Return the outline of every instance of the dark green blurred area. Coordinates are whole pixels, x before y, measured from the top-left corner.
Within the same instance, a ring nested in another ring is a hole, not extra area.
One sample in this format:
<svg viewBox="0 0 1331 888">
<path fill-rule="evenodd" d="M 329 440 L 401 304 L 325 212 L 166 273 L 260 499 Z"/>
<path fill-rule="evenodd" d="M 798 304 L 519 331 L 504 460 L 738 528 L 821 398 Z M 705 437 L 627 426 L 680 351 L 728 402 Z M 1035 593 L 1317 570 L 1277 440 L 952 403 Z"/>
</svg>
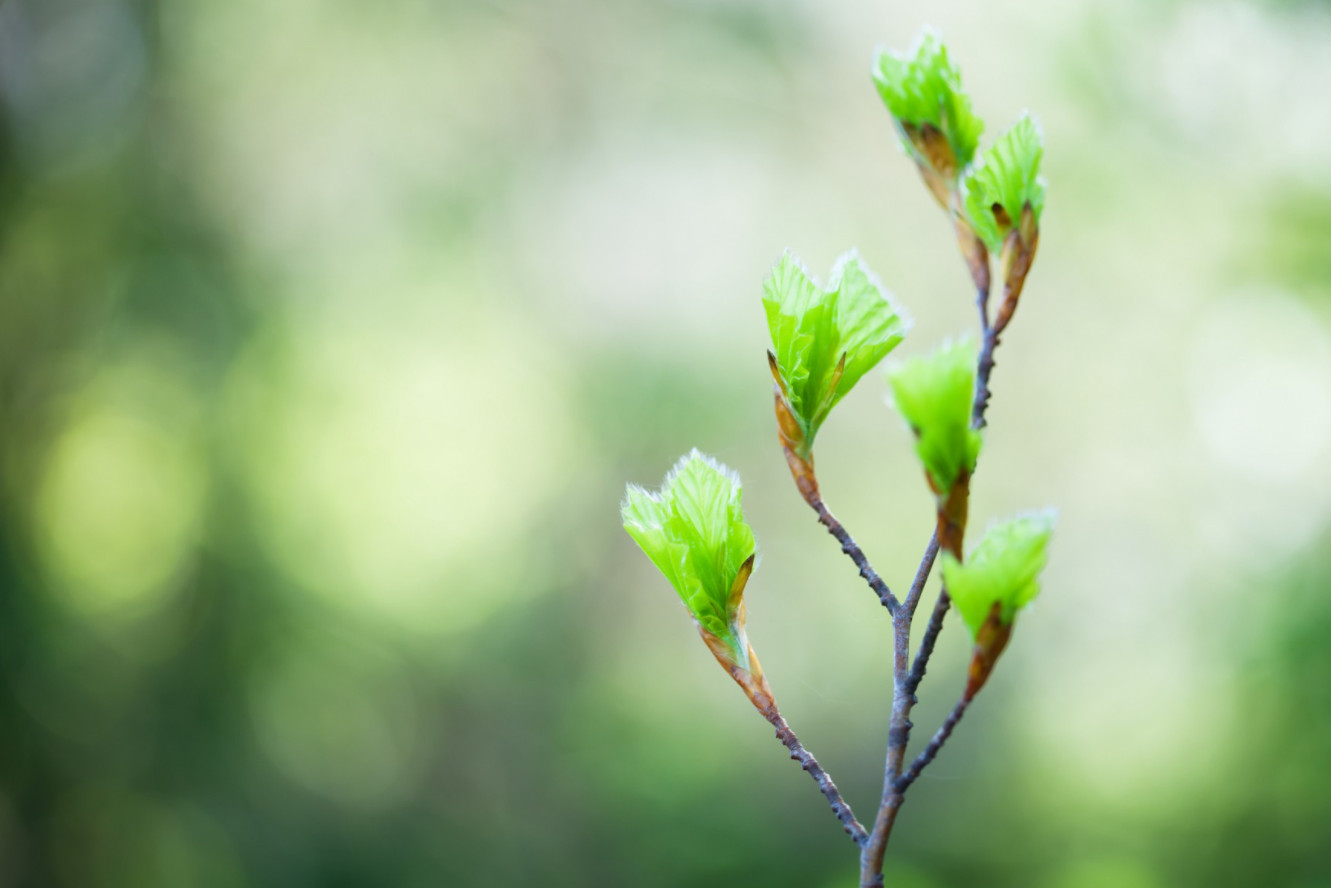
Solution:
<svg viewBox="0 0 1331 888">
<path fill-rule="evenodd" d="M 888 622 L 795 496 L 775 442 L 758 284 L 786 245 L 820 271 L 854 245 L 918 321 L 901 354 L 914 354 L 973 323 L 965 276 L 945 226 L 899 150 L 867 76 L 874 44 L 905 45 L 925 21 L 946 35 L 993 137 L 1026 106 L 1043 118 L 1050 189 L 1039 261 L 1001 355 L 973 522 L 1051 503 L 1062 513 L 1044 596 L 1023 620 L 996 678 L 908 802 L 889 851 L 889 885 L 1096 888 L 1331 885 L 1331 643 L 1331 18 L 1322 3 L 896 4 L 677 0 L 546 3 L 2 0 L 0 21 L 0 886 L 854 885 L 855 854 L 816 794 L 703 649 L 669 588 L 618 527 L 623 483 L 654 484 L 678 454 L 696 445 L 739 469 L 763 558 L 749 591 L 750 634 L 790 720 L 867 820 L 880 787 L 890 673 Z M 905 584 L 930 528 L 927 492 L 877 372 L 841 405 L 819 440 L 819 471 L 828 499 L 894 584 Z M 959 692 L 966 652 L 952 625 L 920 694 L 918 744 Z"/>
</svg>

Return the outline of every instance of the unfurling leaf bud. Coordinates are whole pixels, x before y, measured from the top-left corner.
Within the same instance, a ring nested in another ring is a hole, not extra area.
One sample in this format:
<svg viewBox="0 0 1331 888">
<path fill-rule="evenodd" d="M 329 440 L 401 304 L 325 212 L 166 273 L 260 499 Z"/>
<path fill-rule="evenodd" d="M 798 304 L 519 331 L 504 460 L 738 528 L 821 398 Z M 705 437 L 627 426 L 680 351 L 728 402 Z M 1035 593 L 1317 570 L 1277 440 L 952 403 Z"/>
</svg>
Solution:
<svg viewBox="0 0 1331 888">
<path fill-rule="evenodd" d="M 879 50 L 873 68 L 873 77 L 880 96 L 892 115 L 903 146 L 916 163 L 927 186 L 943 208 L 953 210 L 959 177 L 973 159 L 984 124 L 973 112 L 970 99 L 962 88 L 960 71 L 948 58 L 947 49 L 931 29 L 925 28 L 917 37 L 910 51 L 904 55 L 884 49 Z"/>
<path fill-rule="evenodd" d="M 973 345 L 965 339 L 943 346 L 931 354 L 911 359 L 889 372 L 888 376 L 897 408 L 916 436 L 916 450 L 938 503 L 940 547 L 960 558 L 968 510 L 969 478 L 975 468 L 982 441 L 980 433 L 971 427 L 971 413 L 975 384 L 975 358 Z"/>
<path fill-rule="evenodd" d="M 1039 172 L 1043 151 L 1043 137 L 1037 122 L 1028 115 L 1023 115 L 982 157 L 964 179 L 963 186 L 966 214 L 974 231 L 990 251 L 1000 253 L 999 275 L 1004 285 L 1004 300 L 993 326 L 998 332 L 1005 328 L 1015 310 L 1038 245 L 1040 220 L 1045 200 L 1045 183 Z"/>
<path fill-rule="evenodd" d="M 755 538 L 741 511 L 741 481 L 736 473 L 695 449 L 678 461 L 656 493 L 629 484 L 621 509 L 624 527 L 675 588 L 709 649 L 760 709 L 774 705 L 759 662 L 746 637 L 743 593 L 755 564 Z"/>
<path fill-rule="evenodd" d="M 1013 622 L 1018 611 L 1036 597 L 1040 591 L 1039 576 L 1047 561 L 1047 546 L 1053 530 L 1054 515 L 1050 511 L 1015 518 L 991 528 L 964 563 L 948 552 L 941 557 L 944 585 L 976 642 L 965 696 L 972 697 L 983 686 L 1010 636 Z"/>
<path fill-rule="evenodd" d="M 856 382 L 900 342 L 911 324 L 853 250 L 836 262 L 827 290 L 817 285 L 794 256 L 785 252 L 765 282 L 763 302 L 773 345 L 767 356 L 775 384 L 776 411 L 781 442 L 796 482 L 806 499 L 818 493 L 811 452 L 816 435 L 832 408 L 852 389 Z"/>
</svg>

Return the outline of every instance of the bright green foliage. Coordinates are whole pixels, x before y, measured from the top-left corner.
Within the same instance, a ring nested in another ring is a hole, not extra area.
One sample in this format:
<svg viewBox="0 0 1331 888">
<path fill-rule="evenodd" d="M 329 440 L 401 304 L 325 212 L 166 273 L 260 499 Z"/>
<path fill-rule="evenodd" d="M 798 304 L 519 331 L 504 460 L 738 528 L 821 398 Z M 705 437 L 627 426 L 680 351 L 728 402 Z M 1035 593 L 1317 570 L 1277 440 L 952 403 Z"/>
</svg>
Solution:
<svg viewBox="0 0 1331 888">
<path fill-rule="evenodd" d="M 747 646 L 741 643 L 742 626 L 738 614 L 742 588 L 734 588 L 746 561 L 755 554 L 755 537 L 741 514 L 741 481 L 735 472 L 695 449 L 680 459 L 667 475 L 658 493 L 630 484 L 620 510 L 626 530 L 672 584 L 696 621 L 706 630 L 725 640 L 743 663 Z"/>
<path fill-rule="evenodd" d="M 939 130 L 947 140 L 956 159 L 958 172 L 970 163 L 975 153 L 984 124 L 973 112 L 970 98 L 962 88 L 960 70 L 949 60 L 946 48 L 931 29 L 925 28 L 916 39 L 911 52 L 904 56 L 881 48 L 874 65 L 873 76 L 880 96 L 900 127 L 920 127 L 927 123 Z M 903 133 L 903 140 L 908 150 L 915 154 L 916 149 L 910 138 Z"/>
<path fill-rule="evenodd" d="M 817 432 L 830 411 L 856 383 L 900 342 L 911 324 L 878 283 L 854 250 L 842 256 L 834 267 L 828 289 L 821 289 L 809 276 L 798 260 L 787 250 L 764 283 L 764 308 L 786 399 L 804 434 L 802 455 L 807 457 Z"/>
<path fill-rule="evenodd" d="M 1009 625 L 1019 609 L 1036 597 L 1040 590 L 1038 578 L 1047 561 L 1047 544 L 1052 534 L 1055 516 L 1052 510 L 1018 517 L 992 527 L 964 564 L 945 552 L 942 557 L 943 578 L 947 590 L 973 636 L 977 636 L 995 603 L 1001 604 L 1000 621 Z"/>
<path fill-rule="evenodd" d="M 1043 135 L 1036 121 L 1027 113 L 985 152 L 979 162 L 964 179 L 965 203 L 967 215 L 974 229 L 991 251 L 997 252 L 1011 227 L 1019 223 L 1025 204 L 1031 204 L 1037 226 L 1043 209 L 1045 198 L 1045 182 L 1039 170 L 1043 152 Z"/>
<path fill-rule="evenodd" d="M 911 359 L 888 373 L 897 408 L 915 432 L 917 452 L 937 492 L 941 495 L 948 493 L 960 475 L 974 471 L 981 445 L 981 434 L 970 426 L 975 383 L 975 350 L 967 339 L 943 345 L 931 354 Z"/>
</svg>

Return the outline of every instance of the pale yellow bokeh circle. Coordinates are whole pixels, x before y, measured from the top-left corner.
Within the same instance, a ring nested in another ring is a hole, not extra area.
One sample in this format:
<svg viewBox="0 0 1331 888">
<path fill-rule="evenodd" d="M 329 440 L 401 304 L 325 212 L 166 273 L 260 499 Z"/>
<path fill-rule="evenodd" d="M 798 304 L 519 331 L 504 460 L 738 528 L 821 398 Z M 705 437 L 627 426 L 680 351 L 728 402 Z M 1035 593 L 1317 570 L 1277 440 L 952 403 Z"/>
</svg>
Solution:
<svg viewBox="0 0 1331 888">
<path fill-rule="evenodd" d="M 38 549 L 52 595 L 76 614 L 94 620 L 119 620 L 148 613 L 163 603 L 178 586 L 198 541 L 208 488 L 208 470 L 192 420 L 192 397 L 169 364 L 139 359 L 106 368 L 71 400 L 65 423 L 52 442 L 39 478 L 34 506 Z"/>
<path fill-rule="evenodd" d="M 243 437 L 238 446 L 266 545 L 278 565 L 304 590 L 331 603 L 416 631 L 456 633 L 529 594 L 522 557 L 535 515 L 567 485 L 572 425 L 537 340 L 520 325 L 457 325 L 447 320 L 331 317 L 303 322 L 298 335 L 282 334 L 250 350 L 234 374 L 232 396 Z"/>
</svg>

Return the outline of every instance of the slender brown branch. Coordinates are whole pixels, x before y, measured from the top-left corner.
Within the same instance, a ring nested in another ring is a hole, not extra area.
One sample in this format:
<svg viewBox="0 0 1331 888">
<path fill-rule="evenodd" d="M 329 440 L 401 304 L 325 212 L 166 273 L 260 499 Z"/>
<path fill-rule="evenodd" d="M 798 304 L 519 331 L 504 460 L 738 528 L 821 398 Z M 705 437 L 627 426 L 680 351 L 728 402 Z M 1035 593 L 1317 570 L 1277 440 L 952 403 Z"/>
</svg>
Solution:
<svg viewBox="0 0 1331 888">
<path fill-rule="evenodd" d="M 872 831 L 864 844 L 861 856 L 861 888 L 879 888 L 883 884 L 882 867 L 888 841 L 907 789 L 939 751 L 959 721 L 969 700 L 958 705 L 921 754 L 904 774 L 902 769 L 912 727 L 909 716 L 916 699 L 916 691 L 924 675 L 950 604 L 946 589 L 941 590 L 915 658 L 911 664 L 909 643 L 913 617 L 942 541 L 941 528 L 936 527 L 904 603 L 898 608 L 891 608 L 894 626 L 894 673 L 893 702 L 882 800 Z M 987 311 L 988 289 L 986 273 L 984 286 L 977 287 L 977 306 L 980 316 L 983 340 L 976 370 L 976 382 L 972 410 L 972 427 L 982 429 L 990 395 L 989 380 L 995 363 L 993 353 L 998 343 L 998 332 L 990 324 Z M 949 541 L 959 557 L 960 539 Z"/>
<path fill-rule="evenodd" d="M 883 888 L 884 884 L 882 870 L 887 842 L 904 799 L 900 794 L 892 793 L 880 809 L 874 830 L 861 853 L 860 888 Z"/>
<path fill-rule="evenodd" d="M 859 845 L 864 845 L 867 833 L 862 824 L 856 819 L 850 806 L 843 798 L 831 777 L 812 754 L 804 747 L 786 721 L 774 707 L 763 713 L 775 729 L 777 738 L 789 749 L 791 759 L 796 761 L 809 773 L 828 802 L 834 814 L 841 823 L 846 833 Z"/>
<path fill-rule="evenodd" d="M 908 678 L 910 639 L 912 620 L 940 547 L 940 534 L 936 527 L 903 604 L 894 614 L 894 670 L 893 703 L 885 768 L 883 796 L 873 830 L 865 844 L 861 859 L 861 885 L 870 888 L 882 885 L 882 865 L 888 839 L 905 796 L 894 789 L 902 769 L 912 726 L 908 716 L 916 700 Z"/>
<path fill-rule="evenodd" d="M 815 509 L 819 521 L 840 544 L 843 552 L 848 555 L 858 569 L 859 573 L 878 596 L 884 607 L 895 616 L 899 607 L 899 602 L 886 583 L 877 573 L 870 564 L 867 557 L 846 530 L 832 514 L 820 496 L 815 496 L 809 499 L 810 505 Z"/>
<path fill-rule="evenodd" d="M 936 527 L 923 555 L 915 577 L 904 601 L 903 606 L 908 616 L 912 618 L 917 608 L 925 586 L 939 550 L 940 542 L 939 531 Z"/>
<path fill-rule="evenodd" d="M 908 770 L 897 779 L 893 788 L 896 794 L 903 794 L 918 777 L 922 771 L 937 755 L 966 711 L 973 697 L 964 695 L 958 702 L 925 748 L 915 759 Z"/>
<path fill-rule="evenodd" d="M 908 673 L 911 620 L 911 613 L 905 607 L 898 609 L 893 619 L 894 635 L 894 669 L 893 702 L 885 766 L 883 794 L 873 830 L 865 844 L 861 859 L 861 886 L 882 885 L 881 872 L 888 839 L 904 797 L 895 787 L 902 770 L 912 724 L 908 717 L 915 700 L 905 685 Z M 926 571 L 923 562 L 916 578 L 922 588 Z M 930 547 L 936 552 L 935 539 Z"/>
<path fill-rule="evenodd" d="M 977 307 L 980 319 L 982 333 L 987 335 L 990 329 L 990 323 L 988 315 L 988 309 L 989 289 L 986 285 L 985 287 L 977 287 Z"/>
<path fill-rule="evenodd" d="M 986 425 L 985 415 L 991 395 L 989 382 L 995 363 L 994 352 L 999 342 L 999 331 L 989 326 L 986 321 L 981 349 L 977 363 L 977 373 L 972 412 L 972 428 L 982 429 Z"/>
<path fill-rule="evenodd" d="M 758 711 L 775 728 L 776 736 L 790 752 L 790 757 L 809 773 L 827 800 L 834 814 L 857 845 L 862 847 L 866 837 L 866 831 L 840 793 L 831 777 L 812 754 L 802 744 L 793 730 L 782 717 L 756 654 L 750 646 L 747 650 L 747 664 L 740 664 L 727 643 L 700 625 L 699 632 L 716 658 L 741 688 Z"/>
<path fill-rule="evenodd" d="M 944 587 L 940 592 L 910 671 L 906 686 L 909 693 L 914 696 L 927 670 L 927 666 L 942 628 L 945 616 L 950 607 L 950 597 Z"/>
</svg>

